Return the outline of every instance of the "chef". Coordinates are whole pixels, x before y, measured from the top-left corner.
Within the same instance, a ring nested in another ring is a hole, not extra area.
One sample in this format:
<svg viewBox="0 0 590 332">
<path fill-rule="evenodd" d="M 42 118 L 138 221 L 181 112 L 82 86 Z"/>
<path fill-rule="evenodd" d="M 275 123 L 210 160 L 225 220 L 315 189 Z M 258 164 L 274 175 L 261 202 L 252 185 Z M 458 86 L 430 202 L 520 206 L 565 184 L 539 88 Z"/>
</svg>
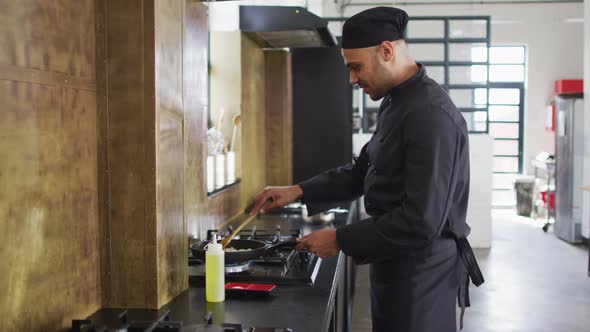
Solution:
<svg viewBox="0 0 590 332">
<path fill-rule="evenodd" d="M 298 239 L 298 250 L 307 250 L 321 257 L 335 256 L 340 250 L 360 264 L 370 264 L 371 304 L 373 332 L 456 332 L 456 298 L 461 309 L 461 326 L 465 306 L 469 306 L 468 292 L 469 278 L 478 286 L 484 281 L 466 237 L 470 230 L 466 222 L 469 188 L 469 148 L 466 122 L 445 91 L 427 75 L 425 67 L 413 60 L 403 39 L 408 17 L 405 11 L 390 7 L 376 7 L 356 14 L 345 22 L 342 33 L 342 54 L 349 71 L 350 84 L 357 85 L 373 100 L 381 100 L 376 128 L 370 140 L 351 163 L 325 172 L 293 186 L 266 188 L 257 195 L 252 213 L 264 212 L 300 199 L 306 204 L 310 215 L 324 211 L 344 201 L 349 201 L 364 195 L 365 208 L 370 218 L 336 229 L 323 229 Z"/>
</svg>

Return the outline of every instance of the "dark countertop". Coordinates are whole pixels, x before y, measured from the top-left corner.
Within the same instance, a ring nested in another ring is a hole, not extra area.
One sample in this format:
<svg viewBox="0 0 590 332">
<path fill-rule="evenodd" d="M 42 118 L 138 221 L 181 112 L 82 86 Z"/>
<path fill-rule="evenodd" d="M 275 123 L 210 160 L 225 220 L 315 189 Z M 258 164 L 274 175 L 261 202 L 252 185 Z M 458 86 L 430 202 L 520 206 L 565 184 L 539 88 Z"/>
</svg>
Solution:
<svg viewBox="0 0 590 332">
<path fill-rule="evenodd" d="M 207 312 L 213 312 L 214 323 L 240 323 L 244 326 L 287 328 L 297 331 L 309 332 L 326 330 L 330 320 L 330 314 L 334 304 L 335 290 L 339 276 L 336 272 L 339 264 L 343 264 L 345 256 L 341 253 L 337 256 L 321 260 L 319 272 L 313 285 L 279 285 L 270 296 L 263 298 L 244 297 L 240 298 L 228 298 L 222 303 L 206 303 L 205 298 L 205 289 L 200 287 L 192 286 L 160 310 L 171 310 L 170 320 L 182 320 L 185 324 L 202 323 Z M 273 230 L 277 224 L 291 228 L 303 226 L 303 235 L 315 230 L 331 226 L 327 225 L 305 224 L 299 216 L 287 215 L 265 215 L 252 222 L 260 229 L 268 229 Z M 357 212 L 353 202 L 348 213 L 337 213 L 335 219 L 332 223 L 335 228 L 353 221 L 352 215 Z"/>
<path fill-rule="evenodd" d="M 156 320 L 170 310 L 170 321 L 182 321 L 183 326 L 205 323 L 204 318 L 208 312 L 213 312 L 213 324 L 230 323 L 242 324 L 243 327 L 256 327 L 289 328 L 296 332 L 326 331 L 329 326 L 338 283 L 342 273 L 336 273 L 344 266 L 345 256 L 341 253 L 337 256 L 318 261 L 320 267 L 314 284 L 279 285 L 266 297 L 243 297 L 237 298 L 227 297 L 223 303 L 206 303 L 204 287 L 190 285 L 189 288 L 159 310 L 151 310 L 133 309 L 127 310 L 128 321 L 139 321 Z M 305 223 L 299 215 L 289 214 L 273 214 L 261 216 L 252 222 L 258 230 L 265 229 L 274 231 L 278 224 L 284 230 L 302 228 L 302 236 L 315 230 L 327 227 L 338 227 L 353 222 L 357 213 L 357 203 L 351 203 L 348 212 L 334 214 L 336 219 L 330 224 L 319 224 Z M 101 309 L 89 318 L 97 326 L 119 326 L 122 320 L 117 317 L 124 309 Z"/>
<path fill-rule="evenodd" d="M 206 303 L 205 298 L 205 289 L 192 286 L 160 310 L 171 310 L 170 320 L 181 320 L 184 324 L 203 323 L 203 317 L 209 312 L 213 312 L 213 323 L 240 323 L 244 326 L 250 326 L 284 328 L 290 328 L 294 331 L 323 331 L 330 318 L 328 314 L 333 306 L 333 286 L 335 282 L 335 274 L 338 257 L 333 257 L 323 261 L 315 284 L 298 286 L 286 285 L 280 285 L 267 298 L 254 298 L 250 297 L 238 298 L 226 298 L 225 302 L 215 303 Z"/>
</svg>

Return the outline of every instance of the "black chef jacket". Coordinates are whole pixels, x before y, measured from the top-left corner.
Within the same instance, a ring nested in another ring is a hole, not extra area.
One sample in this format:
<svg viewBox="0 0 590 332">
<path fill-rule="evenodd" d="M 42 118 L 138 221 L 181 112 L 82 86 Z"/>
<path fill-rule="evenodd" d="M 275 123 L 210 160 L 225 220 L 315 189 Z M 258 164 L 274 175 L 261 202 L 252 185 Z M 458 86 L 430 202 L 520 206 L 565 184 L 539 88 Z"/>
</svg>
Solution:
<svg viewBox="0 0 590 332">
<path fill-rule="evenodd" d="M 362 149 L 359 156 L 350 164 L 330 170 L 300 183 L 310 216 L 341 203 L 365 195 L 365 209 L 371 218 L 337 229 L 337 242 L 342 251 L 360 263 L 371 263 L 371 294 L 374 331 L 427 332 L 456 332 L 455 315 L 456 298 L 462 271 L 454 238 L 465 238 L 470 230 L 466 222 L 469 186 L 469 162 L 468 133 L 466 122 L 445 91 L 434 81 L 427 76 L 424 67 L 418 63 L 418 72 L 408 80 L 391 90 L 384 98 L 380 107 L 376 129 L 371 139 Z"/>
</svg>

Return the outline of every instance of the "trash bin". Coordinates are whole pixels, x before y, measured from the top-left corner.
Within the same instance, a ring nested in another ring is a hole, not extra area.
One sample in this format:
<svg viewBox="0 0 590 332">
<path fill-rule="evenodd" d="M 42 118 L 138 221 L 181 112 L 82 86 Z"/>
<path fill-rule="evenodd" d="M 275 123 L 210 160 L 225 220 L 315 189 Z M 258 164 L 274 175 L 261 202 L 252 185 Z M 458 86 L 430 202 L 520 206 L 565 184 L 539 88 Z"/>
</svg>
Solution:
<svg viewBox="0 0 590 332">
<path fill-rule="evenodd" d="M 535 178 L 531 176 L 521 176 L 515 180 L 514 186 L 515 186 L 517 202 L 517 215 L 523 216 L 530 217 L 533 210 L 534 194 Z"/>
</svg>

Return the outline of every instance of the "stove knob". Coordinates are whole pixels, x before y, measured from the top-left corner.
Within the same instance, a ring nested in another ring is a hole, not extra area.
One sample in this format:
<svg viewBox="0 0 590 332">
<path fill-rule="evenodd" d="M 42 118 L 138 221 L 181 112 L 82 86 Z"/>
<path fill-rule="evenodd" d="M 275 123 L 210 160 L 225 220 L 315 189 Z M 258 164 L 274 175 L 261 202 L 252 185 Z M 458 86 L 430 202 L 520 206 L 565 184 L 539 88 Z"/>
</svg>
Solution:
<svg viewBox="0 0 590 332">
<path fill-rule="evenodd" d="M 299 253 L 299 259 L 301 263 L 305 263 L 308 262 L 309 258 L 308 252 L 302 251 L 300 252 Z"/>
</svg>

